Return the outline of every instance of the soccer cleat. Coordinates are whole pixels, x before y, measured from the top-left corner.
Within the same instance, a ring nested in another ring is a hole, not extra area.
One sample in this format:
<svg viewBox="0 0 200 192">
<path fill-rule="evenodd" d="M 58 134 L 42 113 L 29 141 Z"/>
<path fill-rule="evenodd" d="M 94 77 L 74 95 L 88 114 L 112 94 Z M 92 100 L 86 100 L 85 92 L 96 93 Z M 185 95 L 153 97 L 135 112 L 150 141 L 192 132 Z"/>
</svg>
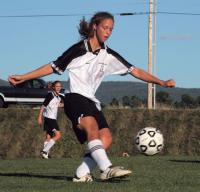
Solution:
<svg viewBox="0 0 200 192">
<path fill-rule="evenodd" d="M 49 159 L 48 153 L 44 151 L 40 151 L 42 152 L 40 153 L 42 158 L 45 159 Z"/>
<path fill-rule="evenodd" d="M 79 178 L 80 177 L 75 176 L 72 181 L 75 182 L 92 182 L 93 180 L 92 176 L 89 174 L 88 174 L 84 176 Z"/>
<path fill-rule="evenodd" d="M 100 178 L 102 180 L 108 180 L 114 178 L 121 178 L 129 176 L 132 172 L 131 170 L 124 169 L 124 168 L 120 166 L 116 166 L 114 167 L 112 166 L 108 168 L 103 172 L 101 173 Z"/>
</svg>

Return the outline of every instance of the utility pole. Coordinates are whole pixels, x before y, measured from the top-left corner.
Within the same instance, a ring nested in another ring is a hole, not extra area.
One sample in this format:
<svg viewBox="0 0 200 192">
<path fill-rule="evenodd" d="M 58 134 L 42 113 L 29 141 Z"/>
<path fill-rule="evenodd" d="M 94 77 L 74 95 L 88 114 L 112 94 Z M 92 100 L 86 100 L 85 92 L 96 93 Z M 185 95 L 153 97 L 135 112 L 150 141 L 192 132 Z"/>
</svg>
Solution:
<svg viewBox="0 0 200 192">
<path fill-rule="evenodd" d="M 156 32 L 157 26 L 157 13 L 156 15 L 157 11 L 157 0 L 154 0 L 154 6 L 153 11 L 154 9 L 153 20 L 153 44 L 152 43 L 153 49 L 153 73 L 155 76 L 156 72 L 156 54 L 157 38 L 157 30 Z M 156 109 L 156 84 L 154 84 L 153 87 L 153 109 Z"/>
<path fill-rule="evenodd" d="M 153 13 L 154 9 L 153 9 L 154 4 L 153 0 L 149 0 L 149 20 L 148 37 L 148 72 L 151 74 L 153 74 L 153 70 L 152 57 L 153 54 L 152 49 L 152 45 L 153 37 L 152 39 L 153 33 L 153 23 L 152 25 L 153 21 L 152 22 L 153 18 Z M 148 104 L 147 102 L 148 106 L 148 109 L 152 109 L 152 103 L 153 103 L 152 101 L 153 97 L 152 90 L 153 88 L 152 83 L 148 83 Z"/>
<path fill-rule="evenodd" d="M 157 0 L 149 0 L 149 13 L 148 32 L 148 72 L 151 74 L 155 73 L 156 54 L 156 16 L 155 12 L 156 10 L 157 12 L 156 7 Z M 148 109 L 156 108 L 156 85 L 151 83 L 148 83 L 147 96 L 147 103 Z M 121 13 L 118 15 L 123 16 L 135 15 L 137 13 Z M 153 69 L 153 65 L 154 63 L 154 67 Z"/>
</svg>

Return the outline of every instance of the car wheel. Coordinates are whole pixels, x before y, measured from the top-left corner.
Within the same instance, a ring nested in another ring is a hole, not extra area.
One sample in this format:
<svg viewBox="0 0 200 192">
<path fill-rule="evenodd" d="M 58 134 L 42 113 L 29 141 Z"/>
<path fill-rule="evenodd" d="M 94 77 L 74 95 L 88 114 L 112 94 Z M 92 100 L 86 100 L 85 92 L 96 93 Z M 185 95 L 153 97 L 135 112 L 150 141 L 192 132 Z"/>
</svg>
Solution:
<svg viewBox="0 0 200 192">
<path fill-rule="evenodd" d="M 4 106 L 4 102 L 2 98 L 0 98 L 0 108 L 3 108 Z"/>
</svg>

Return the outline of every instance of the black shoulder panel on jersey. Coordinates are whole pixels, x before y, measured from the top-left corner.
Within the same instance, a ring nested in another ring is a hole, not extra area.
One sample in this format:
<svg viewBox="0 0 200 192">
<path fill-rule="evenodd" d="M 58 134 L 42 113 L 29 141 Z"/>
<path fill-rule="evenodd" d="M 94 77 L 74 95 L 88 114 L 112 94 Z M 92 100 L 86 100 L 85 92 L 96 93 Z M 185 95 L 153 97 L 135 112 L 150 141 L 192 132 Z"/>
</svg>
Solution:
<svg viewBox="0 0 200 192">
<path fill-rule="evenodd" d="M 64 101 L 65 97 L 65 95 L 61 93 L 59 93 L 59 97 L 62 98 L 60 99 Z"/>
<path fill-rule="evenodd" d="M 72 46 L 67 50 L 59 57 L 58 56 L 57 60 L 53 61 L 53 62 L 60 70 L 64 71 L 69 63 L 74 59 L 83 55 L 87 52 L 86 48 L 85 47 L 84 41 L 81 41 L 77 43 Z"/>
<path fill-rule="evenodd" d="M 53 92 L 49 92 L 46 96 L 44 101 L 43 104 L 45 107 L 47 106 L 54 97 L 52 93 Z"/>
<path fill-rule="evenodd" d="M 111 54 L 116 58 L 123 64 L 128 68 L 132 67 L 133 65 L 128 62 L 120 55 L 115 51 L 111 49 L 108 47 L 107 48 L 107 53 L 110 54 Z"/>
</svg>

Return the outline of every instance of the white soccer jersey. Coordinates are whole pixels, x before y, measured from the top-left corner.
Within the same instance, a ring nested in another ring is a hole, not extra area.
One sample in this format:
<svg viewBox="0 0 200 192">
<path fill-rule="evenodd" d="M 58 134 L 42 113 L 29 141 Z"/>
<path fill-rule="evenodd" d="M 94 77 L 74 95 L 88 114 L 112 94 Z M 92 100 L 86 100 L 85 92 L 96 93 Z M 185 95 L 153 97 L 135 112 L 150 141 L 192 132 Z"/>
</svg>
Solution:
<svg viewBox="0 0 200 192">
<path fill-rule="evenodd" d="M 57 114 L 59 105 L 61 101 L 61 96 L 54 95 L 56 94 L 53 92 L 49 92 L 46 97 L 43 103 L 44 107 L 45 107 L 44 109 L 43 116 L 51 119 L 57 119 Z"/>
<path fill-rule="evenodd" d="M 62 74 L 66 68 L 69 72 L 70 88 L 70 93 L 77 93 L 82 95 L 92 100 L 99 105 L 100 103 L 98 99 L 96 99 L 95 94 L 97 89 L 105 76 L 113 74 L 126 74 L 132 71 L 135 67 L 129 63 L 122 57 L 116 52 L 106 46 L 103 43 L 100 49 L 94 52 L 93 53 L 89 41 L 84 40 L 72 46 L 59 57 L 51 63 L 55 73 Z"/>
</svg>

